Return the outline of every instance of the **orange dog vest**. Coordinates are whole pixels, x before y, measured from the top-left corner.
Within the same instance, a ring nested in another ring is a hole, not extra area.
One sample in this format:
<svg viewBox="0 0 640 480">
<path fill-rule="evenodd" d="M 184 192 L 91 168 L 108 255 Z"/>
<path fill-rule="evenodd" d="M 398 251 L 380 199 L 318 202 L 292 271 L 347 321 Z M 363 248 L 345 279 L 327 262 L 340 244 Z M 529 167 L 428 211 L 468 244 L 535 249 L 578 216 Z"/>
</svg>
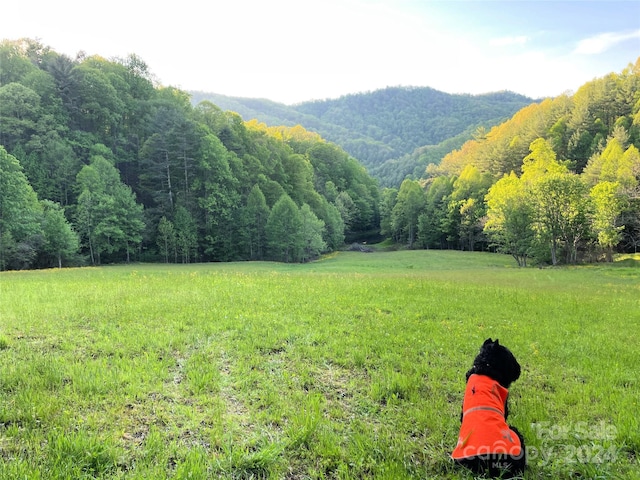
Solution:
<svg viewBox="0 0 640 480">
<path fill-rule="evenodd" d="M 469 377 L 466 388 L 463 403 L 463 417 L 459 436 L 457 444 L 451 455 L 454 460 L 460 460 L 473 457 L 492 454 L 505 454 L 516 457 L 520 457 L 522 449 L 519 437 L 514 431 L 510 429 L 505 420 L 505 407 L 508 394 L 508 390 L 502 386 L 496 381 L 487 376 L 474 374 Z"/>
</svg>

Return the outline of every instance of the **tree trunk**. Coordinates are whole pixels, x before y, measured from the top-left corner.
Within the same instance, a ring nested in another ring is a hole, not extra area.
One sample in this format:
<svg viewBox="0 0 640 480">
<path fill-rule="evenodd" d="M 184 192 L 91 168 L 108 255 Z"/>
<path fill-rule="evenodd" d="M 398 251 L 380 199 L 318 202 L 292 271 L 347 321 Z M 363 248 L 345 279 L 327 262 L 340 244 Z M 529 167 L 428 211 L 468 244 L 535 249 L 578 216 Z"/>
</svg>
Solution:
<svg viewBox="0 0 640 480">
<path fill-rule="evenodd" d="M 89 242 L 90 256 L 92 265 L 95 265 L 96 263 L 93 247 L 92 242 L 90 236 L 89 238 Z"/>
</svg>

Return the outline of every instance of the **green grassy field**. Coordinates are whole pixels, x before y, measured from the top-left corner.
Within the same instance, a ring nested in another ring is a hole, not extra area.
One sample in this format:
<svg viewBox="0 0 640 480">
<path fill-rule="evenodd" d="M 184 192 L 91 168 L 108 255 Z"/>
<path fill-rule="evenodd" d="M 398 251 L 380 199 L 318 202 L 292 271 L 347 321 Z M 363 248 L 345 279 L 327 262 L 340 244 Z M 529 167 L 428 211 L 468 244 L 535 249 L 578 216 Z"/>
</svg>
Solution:
<svg viewBox="0 0 640 480">
<path fill-rule="evenodd" d="M 239 263 L 177 266 L 143 265 L 0 273 L 0 479 L 69 479 L 92 478 L 160 479 L 239 478 L 472 478 L 453 466 L 448 456 L 457 440 L 464 376 L 485 337 L 499 338 L 518 357 L 524 372 L 511 388 L 509 421 L 524 433 L 530 457 L 526 478 L 640 478 L 639 372 L 640 276 L 639 258 L 606 265 L 545 269 L 517 269 L 509 256 L 477 253 L 419 251 L 375 253 L 341 253 L 310 264 Z"/>
</svg>

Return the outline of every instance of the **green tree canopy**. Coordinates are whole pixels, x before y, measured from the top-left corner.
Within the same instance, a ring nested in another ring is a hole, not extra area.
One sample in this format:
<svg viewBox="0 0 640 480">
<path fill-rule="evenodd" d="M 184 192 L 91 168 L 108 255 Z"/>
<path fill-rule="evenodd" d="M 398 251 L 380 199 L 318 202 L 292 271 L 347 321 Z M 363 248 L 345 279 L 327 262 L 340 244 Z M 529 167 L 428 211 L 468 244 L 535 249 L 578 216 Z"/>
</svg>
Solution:
<svg viewBox="0 0 640 480">
<path fill-rule="evenodd" d="M 594 232 L 597 238 L 598 243 L 604 250 L 608 261 L 613 261 L 613 249 L 620 241 L 622 237 L 621 233 L 624 228 L 619 222 L 624 206 L 624 198 L 621 194 L 620 185 L 616 182 L 603 181 L 595 185 L 590 192 L 590 196 L 593 206 L 593 219 L 592 223 Z"/>
<path fill-rule="evenodd" d="M 300 232 L 302 248 L 301 255 L 301 261 L 306 262 L 317 257 L 326 250 L 327 244 L 323 239 L 325 228 L 325 222 L 319 219 L 310 208 L 308 204 L 303 204 L 300 210 L 300 215 L 302 226 Z"/>
<path fill-rule="evenodd" d="M 396 237 L 402 242 L 412 248 L 416 239 L 418 231 L 418 219 L 425 206 L 425 194 L 420 184 L 416 181 L 407 179 L 402 184 L 399 190 L 396 203 L 392 210 L 391 219 L 391 224 Z"/>
<path fill-rule="evenodd" d="M 84 166 L 78 174 L 77 182 L 81 193 L 78 198 L 77 221 L 81 237 L 89 250 L 92 264 L 100 264 L 102 253 L 111 254 L 124 251 L 126 261 L 129 261 L 131 252 L 142 240 L 142 233 L 144 229 L 143 214 L 143 207 L 136 202 L 134 194 L 129 187 L 121 183 L 117 169 L 107 160 L 101 156 L 93 156 L 89 165 Z"/>
<path fill-rule="evenodd" d="M 269 252 L 269 257 L 275 260 L 288 263 L 301 261 L 304 240 L 301 234 L 303 225 L 302 216 L 299 209 L 290 197 L 285 194 L 276 202 L 271 211 L 266 226 L 266 233 Z"/>
<path fill-rule="evenodd" d="M 516 260 L 519 266 L 527 266 L 527 260 L 533 253 L 535 237 L 534 222 L 534 202 L 532 197 L 523 186 L 523 182 L 513 172 L 509 175 L 505 175 L 489 189 L 486 197 L 487 209 L 487 217 L 484 229 L 499 251 L 512 255 Z"/>
<path fill-rule="evenodd" d="M 44 242 L 42 249 L 43 253 L 55 261 L 59 269 L 62 268 L 64 262 L 72 261 L 77 254 L 79 249 L 79 240 L 78 236 L 66 218 L 63 210 L 60 205 L 49 200 L 42 200 L 41 203 L 43 208 L 42 231 Z"/>
<path fill-rule="evenodd" d="M 0 269 L 15 268 L 29 268 L 34 261 L 42 240 L 41 222 L 42 208 L 17 159 L 7 153 L 4 147 L 0 146 Z"/>
</svg>

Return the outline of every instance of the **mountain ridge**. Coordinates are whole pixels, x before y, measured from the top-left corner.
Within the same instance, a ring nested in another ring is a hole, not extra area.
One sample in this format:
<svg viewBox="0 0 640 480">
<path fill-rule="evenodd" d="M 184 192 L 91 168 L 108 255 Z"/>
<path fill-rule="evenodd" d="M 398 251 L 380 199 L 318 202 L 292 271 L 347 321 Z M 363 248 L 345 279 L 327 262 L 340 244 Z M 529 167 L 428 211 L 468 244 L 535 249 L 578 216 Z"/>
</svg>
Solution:
<svg viewBox="0 0 640 480">
<path fill-rule="evenodd" d="M 270 126 L 291 126 L 300 125 L 339 145 L 360 162 L 384 184 L 395 184 L 407 175 L 415 176 L 415 172 L 427 166 L 420 161 L 423 156 L 416 152 L 421 149 L 438 146 L 452 138 L 457 138 L 454 148 L 472 137 L 473 131 L 480 127 L 489 128 L 509 118 L 519 110 L 537 100 L 509 91 L 490 92 L 483 94 L 450 94 L 428 87 L 409 86 L 405 87 L 389 87 L 372 91 L 349 94 L 333 99 L 315 100 L 288 105 L 267 99 L 229 96 L 220 94 L 198 91 L 190 91 L 193 105 L 208 100 L 223 109 L 236 112 L 246 121 L 255 119 Z M 394 172 L 392 165 L 403 165 L 402 171 Z M 382 174 L 386 171 L 392 172 L 391 176 Z M 437 152 L 447 148 L 441 146 Z"/>
</svg>

